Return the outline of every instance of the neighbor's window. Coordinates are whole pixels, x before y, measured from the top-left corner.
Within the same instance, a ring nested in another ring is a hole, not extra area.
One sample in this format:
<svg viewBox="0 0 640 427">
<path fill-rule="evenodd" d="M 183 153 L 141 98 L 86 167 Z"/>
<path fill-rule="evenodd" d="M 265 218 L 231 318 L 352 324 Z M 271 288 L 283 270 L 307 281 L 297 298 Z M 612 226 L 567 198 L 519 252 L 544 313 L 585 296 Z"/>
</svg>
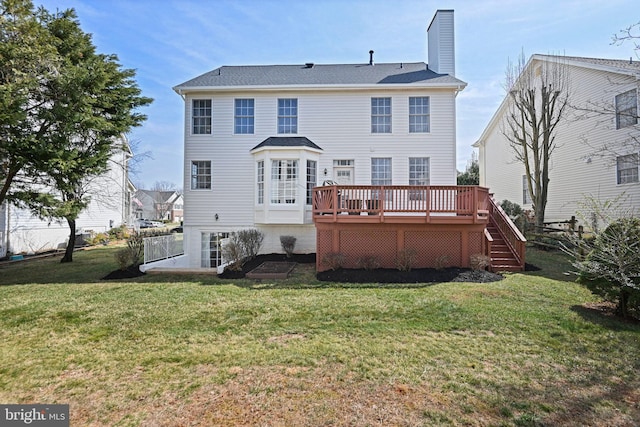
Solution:
<svg viewBox="0 0 640 427">
<path fill-rule="evenodd" d="M 637 154 L 633 154 L 622 156 L 617 157 L 616 161 L 617 175 L 617 184 L 635 183 L 639 182 L 639 173 L 638 169 L 639 165 L 639 155 Z"/>
<path fill-rule="evenodd" d="M 254 134 L 254 99 L 235 99 L 235 117 L 234 122 L 235 134 Z"/>
<path fill-rule="evenodd" d="M 523 204 L 531 204 L 532 202 L 531 197 L 529 192 L 527 175 L 523 175 L 522 178 L 522 184 L 523 200 Z"/>
<path fill-rule="evenodd" d="M 629 91 L 615 96 L 616 122 L 616 130 L 637 124 L 638 120 L 637 92 L 635 88 Z"/>
<path fill-rule="evenodd" d="M 278 134 L 297 134 L 297 99 L 278 99 Z"/>
<path fill-rule="evenodd" d="M 192 102 L 192 132 L 194 135 L 203 134 L 211 134 L 212 110 L 211 99 L 194 99 Z"/>
<path fill-rule="evenodd" d="M 391 133 L 391 98 L 371 98 L 371 133 Z"/>
<path fill-rule="evenodd" d="M 257 164 L 257 204 L 264 204 L 264 161 L 258 161 Z"/>
<path fill-rule="evenodd" d="M 192 161 L 191 166 L 191 189 L 195 190 L 200 189 L 211 189 L 211 161 Z"/>
<path fill-rule="evenodd" d="M 296 191 L 298 175 L 298 160 L 272 160 L 271 183 L 271 203 L 276 204 L 296 204 Z"/>
<path fill-rule="evenodd" d="M 316 186 L 317 178 L 317 162 L 312 160 L 307 160 L 306 187 L 306 204 L 311 206 L 312 202 L 313 194 L 312 188 Z"/>
<path fill-rule="evenodd" d="M 409 97 L 409 133 L 426 133 L 430 132 L 430 116 L 429 97 Z"/>
</svg>

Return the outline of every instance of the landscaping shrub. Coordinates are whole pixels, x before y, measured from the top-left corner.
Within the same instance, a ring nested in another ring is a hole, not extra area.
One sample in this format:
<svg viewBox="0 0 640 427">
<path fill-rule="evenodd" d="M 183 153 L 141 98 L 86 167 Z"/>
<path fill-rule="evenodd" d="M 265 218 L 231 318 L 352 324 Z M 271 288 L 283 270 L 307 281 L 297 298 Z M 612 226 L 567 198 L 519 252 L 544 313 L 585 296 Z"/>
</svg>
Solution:
<svg viewBox="0 0 640 427">
<path fill-rule="evenodd" d="M 287 256 L 287 259 L 291 257 L 294 251 L 296 242 L 296 237 L 287 235 L 282 235 L 284 236 L 280 236 L 280 239 L 281 245 Z"/>
<path fill-rule="evenodd" d="M 491 259 L 489 256 L 478 253 L 470 255 L 470 264 L 472 269 L 480 271 L 481 270 L 485 270 L 489 267 L 491 263 Z"/>
<path fill-rule="evenodd" d="M 117 251 L 114 255 L 115 258 L 120 270 L 127 270 L 132 264 L 131 253 L 128 248 L 122 248 Z"/>
<path fill-rule="evenodd" d="M 527 217 L 524 211 L 520 205 L 506 199 L 499 203 L 500 206 L 507 215 L 513 221 L 516 226 L 522 233 L 526 233 Z"/>
<path fill-rule="evenodd" d="M 263 242 L 264 238 L 264 234 L 256 229 L 245 229 L 231 234 L 235 234 L 241 247 L 243 258 L 254 259 L 259 252 Z"/>
<path fill-rule="evenodd" d="M 136 267 L 140 265 L 144 260 L 144 234 L 135 232 L 130 235 L 127 241 L 127 249 L 130 254 L 131 265 Z"/>
<path fill-rule="evenodd" d="M 229 264 L 228 269 L 236 271 L 240 271 L 245 261 L 256 257 L 262 245 L 264 238 L 264 234 L 256 229 L 247 229 L 231 233 L 228 242 L 223 246 L 222 251 L 223 257 Z"/>
<path fill-rule="evenodd" d="M 99 245 L 101 244 L 105 245 L 108 244 L 109 240 L 109 235 L 106 233 L 98 233 L 94 235 L 85 240 L 88 245 L 93 246 Z"/>
<path fill-rule="evenodd" d="M 377 257 L 373 255 L 366 255 L 357 259 L 356 263 L 359 269 L 360 268 L 361 268 L 365 270 L 372 270 L 376 269 L 380 267 L 380 264 Z"/>
<path fill-rule="evenodd" d="M 579 275 L 578 281 L 583 284 L 590 290 L 604 299 L 617 304 L 617 313 L 624 317 L 633 317 L 640 318 L 640 218 L 628 217 L 616 220 L 609 225 L 591 241 L 575 241 L 572 249 L 568 251 L 574 258 L 573 266 L 578 269 Z M 587 253 L 586 258 L 581 255 Z"/>
<path fill-rule="evenodd" d="M 399 251 L 397 256 L 396 263 L 397 269 L 401 271 L 411 271 L 414 265 L 416 260 L 417 254 L 416 250 L 411 248 L 406 248 L 408 249 L 403 249 Z"/>
<path fill-rule="evenodd" d="M 436 258 L 436 269 L 439 270 L 443 269 L 449 266 L 451 261 L 450 262 L 451 258 L 450 256 L 445 254 L 446 255 L 441 255 Z"/>
<path fill-rule="evenodd" d="M 340 268 L 344 265 L 346 258 L 344 254 L 336 252 L 330 252 L 325 255 L 322 259 L 322 264 L 328 266 L 332 270 L 336 270 Z"/>
<path fill-rule="evenodd" d="M 127 239 L 129 236 L 129 231 L 125 225 L 124 224 L 120 226 L 113 228 L 108 231 L 108 235 L 110 239 L 115 240 L 120 240 Z"/>
</svg>

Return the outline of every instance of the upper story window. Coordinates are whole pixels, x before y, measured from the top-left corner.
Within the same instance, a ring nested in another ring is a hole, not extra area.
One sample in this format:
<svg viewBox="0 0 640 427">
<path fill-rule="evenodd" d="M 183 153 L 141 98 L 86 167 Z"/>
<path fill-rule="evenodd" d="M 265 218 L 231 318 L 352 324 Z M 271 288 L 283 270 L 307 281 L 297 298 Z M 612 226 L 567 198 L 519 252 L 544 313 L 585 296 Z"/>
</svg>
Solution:
<svg viewBox="0 0 640 427">
<path fill-rule="evenodd" d="M 297 134 L 297 117 L 298 113 L 297 110 L 298 106 L 297 99 L 278 99 L 278 134 Z"/>
<path fill-rule="evenodd" d="M 371 133 L 391 133 L 391 98 L 371 98 Z"/>
<path fill-rule="evenodd" d="M 617 157 L 616 161 L 617 177 L 617 184 L 635 183 L 639 182 L 639 164 L 640 156 L 636 153 L 634 154 L 626 155 Z"/>
<path fill-rule="evenodd" d="M 271 204 L 296 204 L 296 198 L 298 175 L 298 160 L 272 160 L 271 183 Z"/>
<path fill-rule="evenodd" d="M 531 197 L 529 191 L 527 175 L 523 175 L 522 178 L 522 184 L 523 204 L 531 204 L 532 202 Z"/>
<path fill-rule="evenodd" d="M 636 88 L 620 94 L 615 97 L 616 125 L 616 129 L 619 129 L 634 125 L 638 123 L 638 109 L 637 92 Z"/>
<path fill-rule="evenodd" d="M 409 133 L 426 133 L 430 132 L 430 101 L 429 97 L 409 97 Z"/>
<path fill-rule="evenodd" d="M 192 134 L 196 135 L 201 134 L 211 134 L 212 110 L 211 99 L 194 99 L 192 102 Z"/>
<path fill-rule="evenodd" d="M 234 130 L 235 134 L 254 134 L 254 99 L 235 99 L 235 109 Z"/>
<path fill-rule="evenodd" d="M 191 190 L 207 189 L 211 189 L 211 161 L 191 161 Z"/>
</svg>

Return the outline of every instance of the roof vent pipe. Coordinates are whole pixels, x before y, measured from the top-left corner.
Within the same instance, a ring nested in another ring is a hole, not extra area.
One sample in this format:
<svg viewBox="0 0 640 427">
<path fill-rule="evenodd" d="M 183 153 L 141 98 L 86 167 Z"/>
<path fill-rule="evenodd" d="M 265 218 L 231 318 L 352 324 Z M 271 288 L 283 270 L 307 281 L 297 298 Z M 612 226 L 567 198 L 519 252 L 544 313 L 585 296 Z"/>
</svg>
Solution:
<svg viewBox="0 0 640 427">
<path fill-rule="evenodd" d="M 369 65 L 374 65 L 373 58 L 374 51 L 372 50 L 369 51 L 370 56 Z"/>
</svg>

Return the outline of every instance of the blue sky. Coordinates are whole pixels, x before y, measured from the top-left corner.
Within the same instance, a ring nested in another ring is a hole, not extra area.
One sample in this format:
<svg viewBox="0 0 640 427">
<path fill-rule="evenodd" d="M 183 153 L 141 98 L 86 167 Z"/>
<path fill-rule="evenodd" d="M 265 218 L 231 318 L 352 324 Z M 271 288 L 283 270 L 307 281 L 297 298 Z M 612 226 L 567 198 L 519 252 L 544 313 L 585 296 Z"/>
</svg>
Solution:
<svg viewBox="0 0 640 427">
<path fill-rule="evenodd" d="M 183 102 L 171 87 L 223 65 L 330 63 L 355 63 L 368 61 L 368 50 L 375 50 L 375 62 L 427 62 L 426 29 L 437 9 L 455 9 L 456 76 L 469 84 L 457 99 L 457 135 L 458 169 L 463 170 L 472 153 L 472 145 L 480 135 L 504 96 L 503 83 L 508 59 L 515 60 L 523 50 L 527 57 L 534 53 L 626 59 L 634 54 L 631 44 L 611 45 L 614 34 L 640 20 L 640 6 L 636 0 L 462 0 L 456 1 L 404 0 L 135 0 L 34 0 L 34 5 L 41 5 L 50 11 L 75 8 L 84 31 L 92 34 L 99 53 L 117 54 L 123 67 L 137 69 L 137 80 L 145 95 L 156 99 L 153 104 L 142 111 L 149 117 L 142 127 L 134 129 L 128 137 L 137 144 L 138 152 L 151 152 L 152 157 L 143 161 L 132 181 L 143 188 L 148 188 L 158 181 L 168 181 L 182 187 L 183 127 Z"/>
</svg>

